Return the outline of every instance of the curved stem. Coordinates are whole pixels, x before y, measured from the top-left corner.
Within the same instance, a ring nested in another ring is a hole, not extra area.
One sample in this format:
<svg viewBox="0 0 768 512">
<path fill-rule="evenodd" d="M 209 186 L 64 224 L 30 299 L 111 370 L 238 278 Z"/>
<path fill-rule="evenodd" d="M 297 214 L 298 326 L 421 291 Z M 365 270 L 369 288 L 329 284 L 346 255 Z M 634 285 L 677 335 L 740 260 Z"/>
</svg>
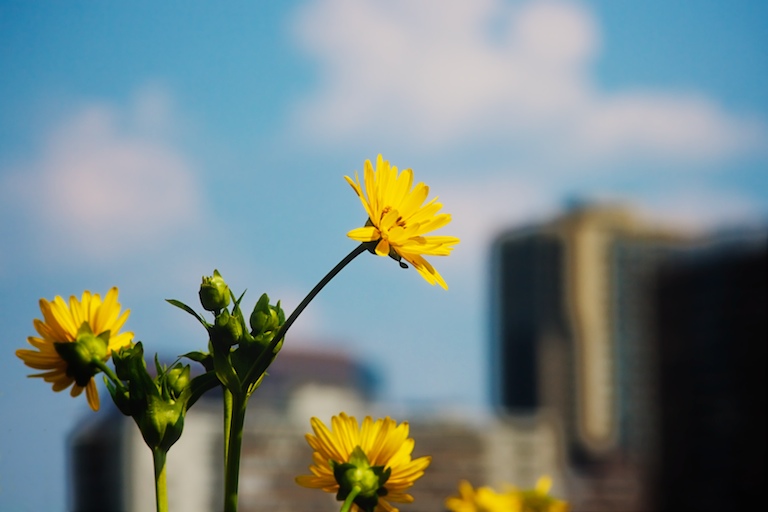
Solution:
<svg viewBox="0 0 768 512">
<path fill-rule="evenodd" d="M 249 370 L 243 382 L 249 382 L 257 370 L 272 354 L 279 341 L 284 338 L 288 330 L 297 318 L 320 291 L 348 264 L 355 258 L 368 249 L 362 243 L 354 249 L 329 272 L 318 283 L 308 294 L 297 307 L 281 327 L 268 346 L 260 355 Z"/>
<path fill-rule="evenodd" d="M 166 464 L 167 452 L 160 448 L 155 448 L 152 450 L 153 454 L 153 459 L 155 479 L 156 503 L 156 508 L 157 512 L 167 512 L 168 510 L 166 471 Z"/>
<path fill-rule="evenodd" d="M 118 378 L 114 372 L 104 361 L 99 358 L 94 358 L 90 363 L 95 366 L 105 374 L 113 383 L 118 390 L 124 391 L 124 385 L 122 381 Z"/>
<path fill-rule="evenodd" d="M 362 489 L 356 485 L 350 492 L 341 507 L 340 512 L 346 512 L 350 511 L 355 499 Z"/>
</svg>

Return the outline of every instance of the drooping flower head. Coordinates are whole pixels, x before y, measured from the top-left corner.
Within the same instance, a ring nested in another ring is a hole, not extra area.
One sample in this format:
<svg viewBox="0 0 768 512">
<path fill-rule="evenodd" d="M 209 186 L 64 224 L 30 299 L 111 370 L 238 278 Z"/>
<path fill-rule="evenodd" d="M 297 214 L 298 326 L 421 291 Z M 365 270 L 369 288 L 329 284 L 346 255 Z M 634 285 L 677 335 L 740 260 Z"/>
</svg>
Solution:
<svg viewBox="0 0 768 512">
<path fill-rule="evenodd" d="M 90 363 L 95 358 L 107 361 L 112 352 L 130 344 L 134 336 L 132 332 L 119 332 L 129 315 L 129 309 L 120 314 L 120 305 L 117 301 L 118 289 L 113 286 L 102 300 L 99 294 L 84 291 L 80 300 L 71 295 L 68 303 L 58 295 L 52 302 L 42 298 L 39 303 L 44 320 L 34 319 L 34 327 L 40 337 L 30 336 L 27 342 L 37 350 L 19 349 L 15 353 L 28 366 L 45 372 L 31 375 L 29 377 L 41 377 L 52 385 L 52 389 L 57 392 L 72 386 L 70 396 L 77 397 L 85 388 L 88 404 L 94 410 L 99 410 L 99 397 L 93 377 L 99 370 Z"/>
<path fill-rule="evenodd" d="M 375 171 L 369 159 L 364 163 L 364 179 L 362 185 L 356 171 L 354 181 L 349 176 L 344 177 L 358 195 L 368 216 L 365 226 L 348 231 L 348 237 L 370 245 L 370 250 L 380 256 L 389 256 L 398 261 L 406 260 L 432 285 L 438 284 L 447 290 L 446 281 L 423 256 L 447 256 L 460 240 L 454 236 L 424 236 L 450 223 L 451 215 L 439 212 L 442 207 L 436 197 L 425 204 L 430 188 L 420 181 L 413 187 L 413 173 L 410 168 L 401 172 L 378 154 Z"/>
<path fill-rule="evenodd" d="M 568 503 L 548 495 L 552 482 L 550 477 L 542 476 L 537 482 L 534 489 L 522 490 L 510 486 L 503 492 L 497 492 L 489 487 L 485 486 L 474 489 L 468 481 L 459 482 L 459 495 L 450 497 L 445 500 L 445 507 L 452 512 L 568 512 Z"/>
<path fill-rule="evenodd" d="M 410 503 L 414 498 L 406 492 L 424 473 L 432 458 L 428 456 L 412 459 L 411 454 L 414 447 L 414 440 L 408 437 L 409 427 L 407 421 L 397 425 L 395 421 L 388 417 L 375 421 L 368 415 L 360 426 L 355 418 L 342 413 L 331 420 L 331 429 L 327 428 L 318 418 L 312 418 L 310 423 L 315 433 L 304 436 L 313 451 L 313 463 L 309 468 L 312 474 L 297 477 L 296 481 L 301 486 L 321 489 L 330 493 L 337 493 L 337 499 L 344 500 L 349 492 L 351 486 L 358 485 L 361 489 L 361 501 L 356 500 L 352 510 L 361 511 L 373 499 L 373 510 L 392 512 L 399 511 L 389 502 Z"/>
</svg>

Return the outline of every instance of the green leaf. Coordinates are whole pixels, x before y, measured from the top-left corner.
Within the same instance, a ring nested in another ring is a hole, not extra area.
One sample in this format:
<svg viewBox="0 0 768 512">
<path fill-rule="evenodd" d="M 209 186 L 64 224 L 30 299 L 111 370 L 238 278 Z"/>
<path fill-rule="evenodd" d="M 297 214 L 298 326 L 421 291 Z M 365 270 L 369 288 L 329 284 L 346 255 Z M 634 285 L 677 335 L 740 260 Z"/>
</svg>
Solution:
<svg viewBox="0 0 768 512">
<path fill-rule="evenodd" d="M 210 326 L 201 316 L 190 307 L 182 302 L 174 299 L 166 299 L 166 303 L 167 302 L 185 311 L 196 318 L 206 329 Z"/>
<path fill-rule="evenodd" d="M 190 385 L 191 395 L 187 404 L 187 408 L 191 408 L 194 403 L 206 393 L 206 392 L 219 386 L 221 383 L 216 375 L 214 371 L 209 371 L 204 374 L 198 376 L 192 379 Z"/>
</svg>

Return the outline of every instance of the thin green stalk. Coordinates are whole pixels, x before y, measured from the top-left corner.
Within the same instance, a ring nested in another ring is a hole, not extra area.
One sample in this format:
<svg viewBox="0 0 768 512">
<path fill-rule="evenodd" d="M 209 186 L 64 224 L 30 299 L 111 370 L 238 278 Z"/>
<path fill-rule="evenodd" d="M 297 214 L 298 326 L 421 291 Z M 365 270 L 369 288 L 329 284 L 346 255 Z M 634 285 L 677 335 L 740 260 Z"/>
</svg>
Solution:
<svg viewBox="0 0 768 512">
<path fill-rule="evenodd" d="M 358 486 L 354 486 L 351 490 L 343 504 L 339 512 L 348 512 L 350 511 L 355 499 L 362 489 Z"/>
<path fill-rule="evenodd" d="M 168 510 L 167 488 L 166 475 L 166 462 L 167 452 L 160 448 L 155 448 L 151 451 L 153 452 L 153 457 L 155 480 L 156 502 L 156 508 L 157 512 L 167 512 Z"/>
<path fill-rule="evenodd" d="M 240 461 L 247 400 L 246 392 L 231 393 L 232 401 L 229 438 L 225 445 L 228 448 L 225 457 L 225 481 L 224 512 L 236 512 L 238 505 L 238 492 Z"/>
<path fill-rule="evenodd" d="M 95 366 L 103 372 L 112 382 L 118 390 L 124 391 L 124 385 L 122 381 L 118 378 L 114 372 L 104 361 L 99 358 L 94 358 L 90 363 Z"/>
<path fill-rule="evenodd" d="M 253 375 L 273 352 L 280 340 L 284 338 L 288 330 L 301 313 L 321 290 L 348 264 L 359 255 L 367 250 L 365 244 L 361 244 L 354 249 L 329 272 L 318 283 L 301 302 L 281 327 L 270 343 L 267 350 L 263 351 L 251 367 L 243 382 L 249 382 Z"/>
<path fill-rule="evenodd" d="M 249 369 L 245 377 L 241 381 L 247 387 L 234 394 L 225 389 L 225 412 L 229 408 L 229 423 L 225 420 L 225 481 L 224 512 L 236 512 L 238 505 L 238 494 L 239 470 L 246 408 L 248 397 L 247 386 L 258 372 L 263 372 L 273 354 L 274 349 L 300 314 L 329 281 L 356 257 L 366 250 L 366 246 L 362 244 L 354 249 L 333 268 L 309 293 L 292 313 L 273 338 L 266 350 L 264 350 Z M 228 396 L 231 402 L 228 406 L 227 402 Z M 351 501 L 346 510 L 351 507 Z"/>
<path fill-rule="evenodd" d="M 222 386 L 223 394 L 223 435 L 224 449 L 223 453 L 224 457 L 224 465 L 226 469 L 229 450 L 229 440 L 231 431 L 233 403 L 232 394 L 226 387 Z"/>
</svg>

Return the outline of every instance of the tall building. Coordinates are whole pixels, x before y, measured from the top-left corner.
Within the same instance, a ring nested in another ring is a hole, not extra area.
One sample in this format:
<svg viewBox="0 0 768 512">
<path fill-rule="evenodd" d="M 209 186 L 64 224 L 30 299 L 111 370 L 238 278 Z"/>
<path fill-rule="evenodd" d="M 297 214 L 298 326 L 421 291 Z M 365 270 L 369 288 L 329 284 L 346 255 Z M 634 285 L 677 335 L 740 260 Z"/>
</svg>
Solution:
<svg viewBox="0 0 768 512">
<path fill-rule="evenodd" d="M 764 231 L 734 236 L 722 234 L 693 238 L 641 222 L 623 208 L 584 206 L 572 209 L 553 221 L 504 233 L 494 245 L 492 283 L 495 403 L 502 409 L 518 415 L 547 409 L 562 424 L 569 477 L 569 498 L 575 511 L 747 510 L 758 504 L 765 483 L 766 374 L 768 237 Z"/>
<path fill-rule="evenodd" d="M 541 409 L 552 410 L 561 423 L 567 460 L 576 471 L 573 492 L 576 505 L 595 510 L 642 510 L 656 462 L 658 390 L 653 338 L 653 278 L 661 261 L 689 247 L 690 242 L 683 236 L 640 221 L 624 208 L 609 206 L 578 206 L 553 221 L 508 232 L 499 237 L 493 248 L 492 285 L 494 355 L 495 404 L 513 414 L 525 414 Z"/>
<path fill-rule="evenodd" d="M 659 274 L 656 300 L 658 305 L 658 349 L 660 365 L 660 381 L 665 393 L 661 394 L 660 449 L 664 464 L 659 467 L 656 489 L 659 509 L 666 511 L 686 510 L 707 511 L 758 509 L 765 502 L 766 464 L 766 348 L 768 342 L 768 234 L 762 232 L 756 236 L 719 239 L 664 265 Z"/>
</svg>

